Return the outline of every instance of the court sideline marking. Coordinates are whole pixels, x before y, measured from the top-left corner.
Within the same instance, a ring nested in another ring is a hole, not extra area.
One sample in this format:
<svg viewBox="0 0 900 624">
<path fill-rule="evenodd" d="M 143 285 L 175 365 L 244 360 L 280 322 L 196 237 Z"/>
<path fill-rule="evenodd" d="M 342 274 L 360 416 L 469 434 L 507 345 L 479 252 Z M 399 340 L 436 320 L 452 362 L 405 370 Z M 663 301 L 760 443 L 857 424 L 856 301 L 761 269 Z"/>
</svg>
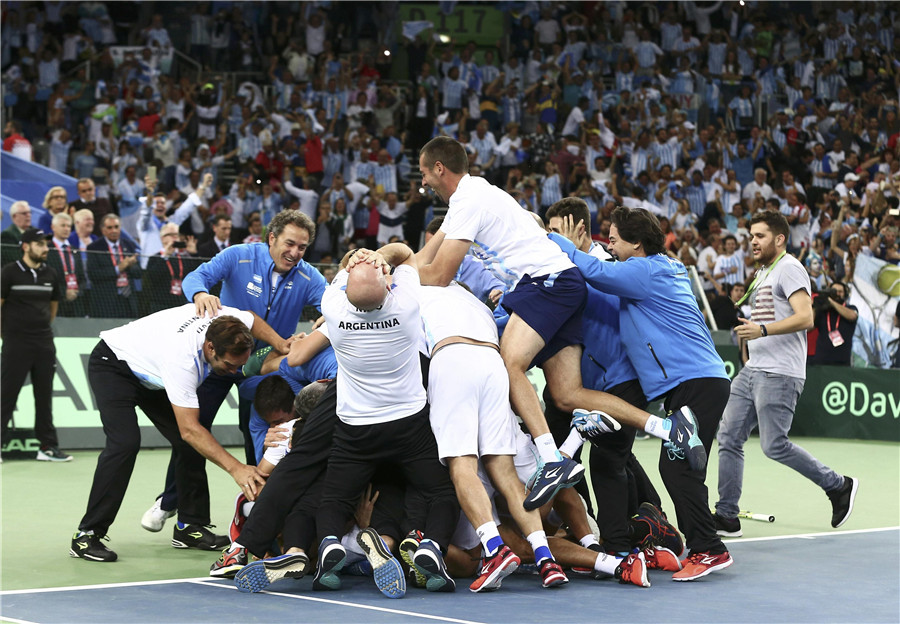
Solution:
<svg viewBox="0 0 900 624">
<path fill-rule="evenodd" d="M 321 598 L 310 596 L 267 591 L 261 593 L 282 597 L 357 608 L 379 611 L 394 614 L 437 620 L 447 622 L 453 622 L 459 624 L 485 624 L 480 622 L 412 612 L 375 606 L 354 603 L 338 600 Z M 212 583 L 205 581 L 191 580 L 192 583 L 237 591 L 237 587 L 216 583 Z"/>
<path fill-rule="evenodd" d="M 88 585 L 25 589 L 0 591 L 0 596 L 89 590 L 96 589 L 105 589 L 179 583 L 193 583 L 201 585 L 237 589 L 233 587 L 212 582 L 209 576 L 178 579 L 169 579 Z M 788 535 L 748 538 L 740 538 L 728 539 L 726 543 L 743 543 L 792 539 L 808 539 L 820 537 L 839 536 L 894 531 L 900 530 L 900 526 L 876 528 Z M 396 611 L 398 613 L 464 624 L 481 624 L 477 622 Z M 339 603 L 340 601 L 271 592 L 264 592 L 285 596 L 325 602 Z M 391 611 L 380 607 L 367 607 L 350 603 L 340 603 L 349 605 L 380 610 Z"/>
</svg>

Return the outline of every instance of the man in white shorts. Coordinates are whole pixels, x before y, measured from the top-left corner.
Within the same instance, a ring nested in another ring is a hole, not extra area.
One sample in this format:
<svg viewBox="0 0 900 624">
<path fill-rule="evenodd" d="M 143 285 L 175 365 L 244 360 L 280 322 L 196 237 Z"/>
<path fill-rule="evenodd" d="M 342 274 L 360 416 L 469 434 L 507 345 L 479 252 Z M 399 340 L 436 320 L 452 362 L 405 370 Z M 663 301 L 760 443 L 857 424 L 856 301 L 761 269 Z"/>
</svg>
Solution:
<svg viewBox="0 0 900 624">
<path fill-rule="evenodd" d="M 678 424 L 650 415 L 613 396 L 582 389 L 580 371 L 582 335 L 582 314 L 588 292 L 583 277 L 570 260 L 549 242 L 545 233 L 511 196 L 481 178 L 469 176 L 466 151 L 458 142 L 447 137 L 435 137 L 421 149 L 419 164 L 424 186 L 431 187 L 440 198 L 448 202 L 449 208 L 440 230 L 417 255 L 421 284 L 446 286 L 454 276 L 470 247 L 492 272 L 510 288 L 501 303 L 510 315 L 499 348 L 509 376 L 511 404 L 533 437 L 541 459 L 532 490 L 523 503 L 526 509 L 535 509 L 549 501 L 560 488 L 572 486 L 583 477 L 584 467 L 559 453 L 548 426 L 537 395 L 525 372 L 533 365 L 541 366 L 555 403 L 567 412 L 580 408 L 605 411 L 624 424 L 635 426 L 665 440 L 691 439 L 693 430 L 671 435 Z"/>
<path fill-rule="evenodd" d="M 508 377 L 500 354 L 497 328 L 490 310 L 461 285 L 452 281 L 447 287 L 425 287 L 421 289 L 420 306 L 430 358 L 428 389 L 431 427 L 436 439 L 441 462 L 447 465 L 462 509 L 476 531 L 483 547 L 485 561 L 477 579 L 469 588 L 474 592 L 498 589 L 503 579 L 518 567 L 520 560 L 504 543 L 492 514 L 491 501 L 478 475 L 479 458 L 492 484 L 505 498 L 512 514 L 522 529 L 535 554 L 535 561 L 540 568 L 544 588 L 567 584 L 568 579 L 550 553 L 538 510 L 526 511 L 522 506 L 526 490 L 516 474 L 514 462 L 517 423 L 509 405 L 509 388 Z"/>
</svg>

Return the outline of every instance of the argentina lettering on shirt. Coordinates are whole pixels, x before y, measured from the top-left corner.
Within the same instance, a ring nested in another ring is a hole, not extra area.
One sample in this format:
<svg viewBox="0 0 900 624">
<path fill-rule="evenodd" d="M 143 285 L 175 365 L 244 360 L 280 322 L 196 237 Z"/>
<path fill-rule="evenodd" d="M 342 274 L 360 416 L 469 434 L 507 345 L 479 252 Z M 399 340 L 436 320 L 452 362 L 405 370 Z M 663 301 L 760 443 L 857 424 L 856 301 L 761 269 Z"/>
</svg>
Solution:
<svg viewBox="0 0 900 624">
<path fill-rule="evenodd" d="M 205 332 L 215 317 L 204 317 L 194 316 L 179 327 L 176 333 L 182 333 L 193 325 L 198 321 L 202 321 L 196 327 L 195 332 L 199 334 Z"/>
<path fill-rule="evenodd" d="M 401 325 L 399 321 L 396 317 L 384 320 L 368 322 L 360 322 L 340 321 L 338 324 L 338 329 L 355 331 L 358 330 L 366 330 L 387 329 Z"/>
</svg>

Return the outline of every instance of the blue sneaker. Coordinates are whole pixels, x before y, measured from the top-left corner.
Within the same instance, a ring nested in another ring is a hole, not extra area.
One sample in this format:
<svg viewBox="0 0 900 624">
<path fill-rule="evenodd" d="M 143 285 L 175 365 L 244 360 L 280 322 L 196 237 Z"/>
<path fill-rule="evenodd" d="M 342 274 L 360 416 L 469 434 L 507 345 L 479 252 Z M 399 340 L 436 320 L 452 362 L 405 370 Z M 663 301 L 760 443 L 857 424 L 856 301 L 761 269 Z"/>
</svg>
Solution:
<svg viewBox="0 0 900 624">
<path fill-rule="evenodd" d="M 575 428 L 583 438 L 592 439 L 604 433 L 616 432 L 621 430 L 621 424 L 606 413 L 598 410 L 593 411 L 581 409 L 577 409 L 573 411 L 573 418 L 570 425 Z"/>
<path fill-rule="evenodd" d="M 375 583 L 381 593 L 389 598 L 404 598 L 406 590 L 406 581 L 402 568 L 397 560 L 388 549 L 378 533 L 373 528 L 367 528 L 359 533 L 357 540 L 372 567 Z"/>
<path fill-rule="evenodd" d="M 583 478 L 584 467 L 570 458 L 563 457 L 561 460 L 542 464 L 538 466 L 538 471 L 532 479 L 533 483 L 531 490 L 523 503 L 523 507 L 528 511 L 539 508 L 551 500 L 560 489 L 573 486 Z"/>
<path fill-rule="evenodd" d="M 688 406 L 684 406 L 669 415 L 666 421 L 669 425 L 670 435 L 670 440 L 664 443 L 670 460 L 687 459 L 692 470 L 705 470 L 708 458 L 705 449 L 697 434 L 698 428 L 696 418 L 692 410 Z"/>
<path fill-rule="evenodd" d="M 313 590 L 319 591 L 330 590 L 339 590 L 341 586 L 341 579 L 339 573 L 344 564 L 347 554 L 345 549 L 335 537 L 330 536 L 323 539 L 318 550 L 318 564 L 313 583 Z"/>
<path fill-rule="evenodd" d="M 342 574 L 356 576 L 373 577 L 373 570 L 371 565 L 368 560 L 362 559 L 353 563 L 354 564 L 345 565 L 342 570 Z"/>
<path fill-rule="evenodd" d="M 310 560 L 305 553 L 294 553 L 266 559 L 255 561 L 244 566 L 235 574 L 234 580 L 238 590 L 244 593 L 255 593 L 263 590 L 271 583 L 284 578 L 303 578 Z"/>
<path fill-rule="evenodd" d="M 449 575 L 441 553 L 436 543 L 429 539 L 425 539 L 421 543 L 413 558 L 415 566 L 426 578 L 426 590 L 433 592 L 454 592 L 456 587 L 454 579 Z"/>
</svg>

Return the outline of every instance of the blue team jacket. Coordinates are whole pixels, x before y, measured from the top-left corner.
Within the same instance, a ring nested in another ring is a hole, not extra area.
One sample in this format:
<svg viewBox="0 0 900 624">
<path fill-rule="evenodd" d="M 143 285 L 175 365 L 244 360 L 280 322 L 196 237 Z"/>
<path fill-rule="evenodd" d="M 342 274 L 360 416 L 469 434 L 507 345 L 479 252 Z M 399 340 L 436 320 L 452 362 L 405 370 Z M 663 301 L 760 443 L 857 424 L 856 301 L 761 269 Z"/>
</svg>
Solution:
<svg viewBox="0 0 900 624">
<path fill-rule="evenodd" d="M 267 243 L 237 244 L 227 248 L 186 276 L 182 285 L 184 293 L 190 303 L 197 292 L 207 292 L 219 282 L 223 282 L 220 299 L 224 305 L 252 311 L 262 318 L 280 335 L 286 338 L 294 333 L 304 305 L 313 305 L 320 309 L 321 297 L 327 284 L 324 278 L 314 267 L 302 260 L 280 280 L 276 289 L 272 290 L 272 274 L 274 266 Z"/>
<path fill-rule="evenodd" d="M 633 257 L 623 262 L 605 262 L 577 250 L 572 242 L 552 232 L 549 236 L 565 252 L 581 271 L 590 286 L 620 298 L 620 336 L 648 400 L 660 397 L 684 381 L 710 377 L 728 379 L 723 362 L 715 350 L 710 334 L 697 305 L 684 264 L 661 254 L 645 258 Z"/>
</svg>

